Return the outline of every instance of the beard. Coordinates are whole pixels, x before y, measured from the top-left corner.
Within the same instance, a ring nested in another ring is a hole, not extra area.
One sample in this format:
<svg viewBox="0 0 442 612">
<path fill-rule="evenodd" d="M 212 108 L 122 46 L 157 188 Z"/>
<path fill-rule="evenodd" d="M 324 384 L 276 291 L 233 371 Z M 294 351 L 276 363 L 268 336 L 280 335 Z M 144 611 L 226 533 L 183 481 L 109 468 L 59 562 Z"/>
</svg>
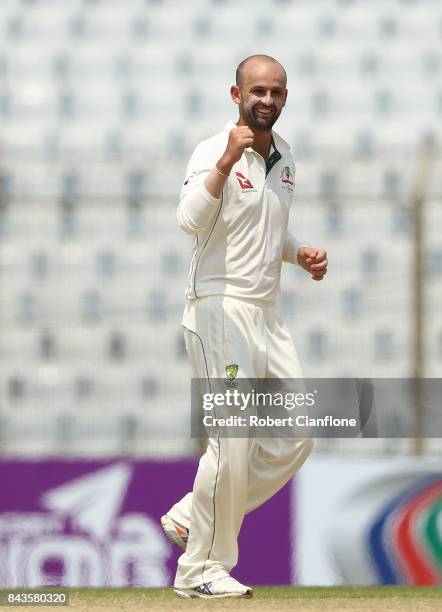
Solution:
<svg viewBox="0 0 442 612">
<path fill-rule="evenodd" d="M 257 111 L 260 105 L 256 105 L 253 107 L 243 107 L 243 115 L 249 127 L 255 129 L 255 130 L 270 131 L 276 122 L 279 117 L 281 110 L 272 109 L 272 112 L 268 116 L 260 115 Z"/>
</svg>

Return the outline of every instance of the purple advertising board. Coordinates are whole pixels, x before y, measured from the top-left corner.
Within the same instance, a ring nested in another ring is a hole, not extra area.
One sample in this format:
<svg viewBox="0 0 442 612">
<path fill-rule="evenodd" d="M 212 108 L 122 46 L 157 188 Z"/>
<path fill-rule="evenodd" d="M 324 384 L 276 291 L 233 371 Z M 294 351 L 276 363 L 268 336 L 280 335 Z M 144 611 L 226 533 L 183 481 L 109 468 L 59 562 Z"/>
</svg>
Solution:
<svg viewBox="0 0 442 612">
<path fill-rule="evenodd" d="M 197 466 L 195 459 L 163 462 L 146 460 L 72 461 L 56 459 L 39 461 L 0 460 L 0 587 L 33 587 L 38 585 L 137 587 L 164 586 L 173 583 L 176 564 L 180 551 L 167 540 L 158 520 L 177 500 L 191 489 Z M 264 505 L 245 517 L 239 540 L 240 560 L 232 574 L 245 584 L 289 584 L 293 575 L 291 543 L 291 488 L 290 483 Z"/>
</svg>

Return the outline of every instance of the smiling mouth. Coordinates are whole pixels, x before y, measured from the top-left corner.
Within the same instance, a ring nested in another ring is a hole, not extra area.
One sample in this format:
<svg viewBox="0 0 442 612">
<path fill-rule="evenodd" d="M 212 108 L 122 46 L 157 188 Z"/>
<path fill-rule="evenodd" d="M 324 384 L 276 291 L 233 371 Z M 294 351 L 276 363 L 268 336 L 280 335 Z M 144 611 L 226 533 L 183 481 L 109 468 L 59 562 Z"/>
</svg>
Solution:
<svg viewBox="0 0 442 612">
<path fill-rule="evenodd" d="M 269 117 L 269 116 L 273 115 L 273 110 L 269 109 L 270 110 L 256 109 L 255 108 L 255 113 L 265 117 Z"/>
</svg>

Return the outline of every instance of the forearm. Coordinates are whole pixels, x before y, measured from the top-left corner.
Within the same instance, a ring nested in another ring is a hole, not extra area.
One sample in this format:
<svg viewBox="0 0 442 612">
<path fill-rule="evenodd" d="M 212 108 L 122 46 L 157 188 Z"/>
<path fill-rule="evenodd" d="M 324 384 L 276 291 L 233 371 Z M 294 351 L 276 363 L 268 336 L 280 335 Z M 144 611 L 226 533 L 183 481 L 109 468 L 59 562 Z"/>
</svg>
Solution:
<svg viewBox="0 0 442 612">
<path fill-rule="evenodd" d="M 233 164 L 229 158 L 224 154 L 218 161 L 215 166 L 208 175 L 204 181 L 204 185 L 212 197 L 219 199 L 224 188 L 225 184 L 232 169 Z"/>
<path fill-rule="evenodd" d="M 285 242 L 284 242 L 282 258 L 284 262 L 286 262 L 298 265 L 298 252 L 300 247 L 304 246 L 308 246 L 306 243 L 296 239 L 288 230 L 286 236 Z"/>
</svg>

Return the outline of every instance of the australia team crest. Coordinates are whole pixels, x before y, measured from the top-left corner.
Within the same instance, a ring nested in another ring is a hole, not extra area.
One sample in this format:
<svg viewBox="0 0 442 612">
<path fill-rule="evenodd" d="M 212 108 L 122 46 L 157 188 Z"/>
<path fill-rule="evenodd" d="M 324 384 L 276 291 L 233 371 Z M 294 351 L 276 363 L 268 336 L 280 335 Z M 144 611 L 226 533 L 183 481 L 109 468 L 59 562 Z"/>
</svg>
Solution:
<svg viewBox="0 0 442 612">
<path fill-rule="evenodd" d="M 238 383 L 235 379 L 238 373 L 239 368 L 238 364 L 230 364 L 225 366 L 226 375 L 225 386 L 229 388 L 234 388 L 238 387 Z"/>
<path fill-rule="evenodd" d="M 285 189 L 289 191 L 293 191 L 294 187 L 294 175 L 290 167 L 289 166 L 285 166 L 282 170 L 281 176 L 282 186 Z"/>
<path fill-rule="evenodd" d="M 236 377 L 238 372 L 238 365 L 236 364 L 226 365 L 226 374 L 227 378 L 229 381 L 233 381 Z"/>
</svg>

